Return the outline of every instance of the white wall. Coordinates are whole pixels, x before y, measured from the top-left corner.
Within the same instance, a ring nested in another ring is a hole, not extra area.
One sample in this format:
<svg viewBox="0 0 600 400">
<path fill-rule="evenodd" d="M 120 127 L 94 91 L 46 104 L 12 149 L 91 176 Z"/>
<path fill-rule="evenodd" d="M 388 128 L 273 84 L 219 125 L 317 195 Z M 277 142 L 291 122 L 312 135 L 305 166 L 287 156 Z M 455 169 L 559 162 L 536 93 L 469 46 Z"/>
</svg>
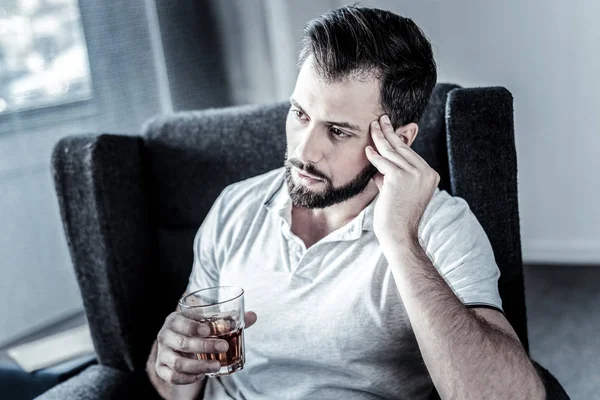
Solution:
<svg viewBox="0 0 600 400">
<path fill-rule="evenodd" d="M 56 131 L 40 130 L 36 132 L 29 131 L 22 134 L 0 135 L 0 324 L 0 345 L 30 331 L 80 311 L 82 306 L 63 233 L 55 194 L 50 172 L 50 154 L 54 143 L 62 136 L 62 132 L 75 133 L 72 124 L 61 124 Z"/>
<path fill-rule="evenodd" d="M 600 211 L 597 206 L 600 195 L 600 160 L 597 156 L 600 143 L 600 29 L 596 19 L 600 12 L 600 2 L 592 0 L 585 1 L 537 0 L 528 1 L 508 0 L 497 2 L 466 0 L 441 1 L 437 0 L 371 0 L 360 3 L 390 10 L 413 19 L 431 39 L 438 64 L 439 82 L 455 82 L 466 87 L 499 85 L 508 88 L 514 96 L 516 142 L 519 166 L 520 209 L 524 260 L 532 262 L 600 263 Z M 307 1 L 300 6 L 295 2 L 288 0 L 288 16 L 294 43 L 300 39 L 302 26 L 307 19 L 319 15 L 325 8 L 351 3 L 341 0 L 329 2 Z M 289 91 L 294 87 L 295 71 L 290 71 L 286 79 L 279 79 Z"/>
<path fill-rule="evenodd" d="M 392 10 L 412 18 L 425 30 L 434 45 L 439 67 L 440 81 L 455 82 L 465 86 L 503 85 L 514 94 L 515 128 L 519 169 L 520 206 L 524 257 L 527 261 L 586 262 L 600 263 L 600 212 L 599 208 L 600 182 L 596 177 L 600 170 L 600 160 L 597 156 L 600 145 L 600 77 L 600 54 L 598 48 L 600 33 L 597 17 L 600 13 L 600 3 L 596 1 L 531 1 L 507 0 L 500 2 L 482 2 L 465 0 L 443 1 L 401 1 L 379 0 L 364 3 Z"/>
</svg>

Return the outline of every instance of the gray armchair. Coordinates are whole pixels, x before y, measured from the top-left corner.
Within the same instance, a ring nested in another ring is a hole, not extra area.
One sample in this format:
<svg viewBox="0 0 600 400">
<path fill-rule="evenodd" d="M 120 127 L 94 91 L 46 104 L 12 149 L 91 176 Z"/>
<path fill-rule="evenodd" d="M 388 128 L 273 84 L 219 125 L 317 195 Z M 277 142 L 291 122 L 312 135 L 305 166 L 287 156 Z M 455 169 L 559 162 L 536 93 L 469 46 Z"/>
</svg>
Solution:
<svg viewBox="0 0 600 400">
<path fill-rule="evenodd" d="M 178 113 L 155 118 L 146 125 L 141 136 L 98 134 L 63 138 L 56 146 L 52 158 L 54 178 L 66 235 L 98 357 L 99 363 L 42 395 L 38 399 L 85 399 L 158 398 L 144 375 L 145 363 L 154 339 L 167 314 L 173 310 L 178 298 L 185 289 L 192 264 L 192 245 L 194 234 L 221 190 L 227 185 L 281 166 L 285 148 L 284 122 L 287 111 L 286 103 L 263 106 L 247 106 Z M 441 176 L 440 187 L 466 200 L 484 228 L 492 244 L 501 273 L 499 288 L 506 315 L 527 350 L 528 344 L 523 282 L 517 192 L 517 166 L 514 142 L 512 96 L 506 89 L 498 87 L 465 89 L 449 84 L 438 84 L 420 124 L 421 132 L 413 146 Z M 549 372 L 536 363 L 536 367 L 546 386 L 549 400 L 569 398 L 560 385 Z"/>
</svg>

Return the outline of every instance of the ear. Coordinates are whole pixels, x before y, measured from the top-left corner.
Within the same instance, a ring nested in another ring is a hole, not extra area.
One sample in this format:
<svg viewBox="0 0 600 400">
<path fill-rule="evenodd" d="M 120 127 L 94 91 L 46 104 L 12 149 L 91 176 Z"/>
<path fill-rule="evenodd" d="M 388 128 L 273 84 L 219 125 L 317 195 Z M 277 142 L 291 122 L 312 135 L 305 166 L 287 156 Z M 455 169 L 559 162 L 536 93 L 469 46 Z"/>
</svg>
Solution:
<svg viewBox="0 0 600 400">
<path fill-rule="evenodd" d="M 402 141 L 410 147 L 416 138 L 418 133 L 418 125 L 415 123 L 410 123 L 400 127 L 395 130 L 396 134 L 400 137 Z"/>
</svg>

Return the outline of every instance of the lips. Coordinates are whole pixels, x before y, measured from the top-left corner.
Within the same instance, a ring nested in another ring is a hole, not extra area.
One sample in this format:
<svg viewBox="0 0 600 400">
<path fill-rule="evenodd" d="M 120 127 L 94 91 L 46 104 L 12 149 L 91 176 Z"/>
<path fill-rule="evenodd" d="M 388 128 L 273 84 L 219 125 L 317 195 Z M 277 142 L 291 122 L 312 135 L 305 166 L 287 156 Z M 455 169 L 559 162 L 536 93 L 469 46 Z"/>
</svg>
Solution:
<svg viewBox="0 0 600 400">
<path fill-rule="evenodd" d="M 297 171 L 298 175 L 302 178 L 306 178 L 318 181 L 322 181 L 322 179 L 315 177 L 311 175 L 304 173 L 306 172 L 300 172 L 298 169 Z"/>
</svg>

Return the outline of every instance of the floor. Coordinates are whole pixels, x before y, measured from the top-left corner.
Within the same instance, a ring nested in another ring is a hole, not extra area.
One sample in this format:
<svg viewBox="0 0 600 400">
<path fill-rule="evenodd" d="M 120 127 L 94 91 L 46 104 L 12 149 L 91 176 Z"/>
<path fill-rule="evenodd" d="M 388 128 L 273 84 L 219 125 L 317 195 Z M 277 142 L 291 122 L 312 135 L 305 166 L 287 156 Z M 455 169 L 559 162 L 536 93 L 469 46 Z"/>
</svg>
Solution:
<svg viewBox="0 0 600 400">
<path fill-rule="evenodd" d="M 524 268 L 530 349 L 531 357 L 551 372 L 563 386 L 572 399 L 577 400 L 600 399 L 600 266 L 529 265 Z"/>
<path fill-rule="evenodd" d="M 524 268 L 530 349 L 531 357 L 551 372 L 559 381 L 573 400 L 585 400 L 600 399 L 600 266 L 528 265 Z M 84 323 L 86 318 L 80 314 L 66 319 L 60 324 L 27 338 L 23 338 L 18 342 L 23 342 Z M 0 361 L 7 361 L 7 357 L 0 348 Z"/>
</svg>

